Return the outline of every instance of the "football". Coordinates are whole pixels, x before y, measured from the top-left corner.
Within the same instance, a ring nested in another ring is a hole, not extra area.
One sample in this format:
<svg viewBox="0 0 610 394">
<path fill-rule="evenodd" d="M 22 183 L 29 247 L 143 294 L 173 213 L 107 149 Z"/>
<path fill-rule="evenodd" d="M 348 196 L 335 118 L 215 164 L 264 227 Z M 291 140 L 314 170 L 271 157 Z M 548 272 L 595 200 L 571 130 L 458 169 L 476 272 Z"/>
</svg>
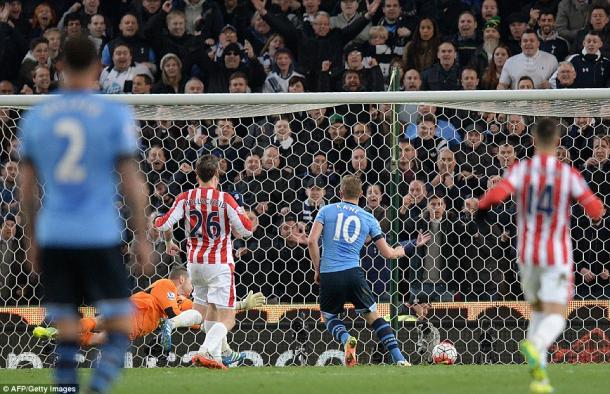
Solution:
<svg viewBox="0 0 610 394">
<path fill-rule="evenodd" d="M 451 365 L 455 363 L 457 359 L 458 354 L 456 348 L 452 343 L 446 341 L 438 344 L 433 348 L 432 355 L 432 360 L 434 364 L 440 364 Z"/>
</svg>

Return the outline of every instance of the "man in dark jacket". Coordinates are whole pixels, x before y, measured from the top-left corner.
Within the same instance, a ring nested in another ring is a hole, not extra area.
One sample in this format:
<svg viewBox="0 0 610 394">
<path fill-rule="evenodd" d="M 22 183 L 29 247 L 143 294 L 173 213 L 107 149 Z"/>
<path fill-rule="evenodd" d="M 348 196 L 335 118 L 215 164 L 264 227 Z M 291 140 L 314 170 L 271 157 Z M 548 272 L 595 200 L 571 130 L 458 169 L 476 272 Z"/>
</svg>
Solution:
<svg viewBox="0 0 610 394">
<path fill-rule="evenodd" d="M 229 93 L 229 80 L 232 74 L 238 72 L 242 72 L 247 76 L 248 84 L 252 90 L 259 93 L 265 80 L 266 75 L 263 67 L 257 58 L 251 45 L 246 44 L 243 51 L 238 44 L 233 43 L 226 46 L 222 54 L 220 63 L 212 61 L 208 55 L 203 50 L 199 50 L 193 54 L 193 61 L 199 68 L 201 73 L 201 77 L 209 93 Z M 243 59 L 245 53 L 247 59 Z"/>
<path fill-rule="evenodd" d="M 340 70 L 343 66 L 343 53 L 342 49 L 348 42 L 356 37 L 368 24 L 380 5 L 381 0 L 375 0 L 367 5 L 367 13 L 348 25 L 341 29 L 330 29 L 330 18 L 327 12 L 319 11 L 312 24 L 307 24 L 300 32 L 287 18 L 266 12 L 264 0 L 252 0 L 252 4 L 266 22 L 275 30 L 285 38 L 287 47 L 297 54 L 298 61 L 313 87 L 324 61 L 329 61 L 334 69 Z"/>
<path fill-rule="evenodd" d="M 573 64 L 576 71 L 576 78 L 571 88 L 604 88 L 610 86 L 610 60 L 600 52 L 604 45 L 603 39 L 600 33 L 591 31 L 587 34 L 583 41 L 583 48 L 581 54 L 576 54 L 570 57 L 569 61 Z"/>
<path fill-rule="evenodd" d="M 112 56 L 115 46 L 120 43 L 124 43 L 129 46 L 135 63 L 144 63 L 153 64 L 156 60 L 155 54 L 142 36 L 139 31 L 139 24 L 137 16 L 131 13 L 126 13 L 121 19 L 119 26 L 120 33 L 103 48 L 102 53 L 102 63 L 107 66 L 112 66 Z"/>
<path fill-rule="evenodd" d="M 18 77 L 19 69 L 22 61 L 27 51 L 28 45 L 25 40 L 17 30 L 7 23 L 9 14 L 9 7 L 5 6 L 0 12 L 0 60 L 0 80 L 7 80 L 16 81 Z"/>
<path fill-rule="evenodd" d="M 460 90 L 460 67 L 457 62 L 457 53 L 455 45 L 451 42 L 447 41 L 439 45 L 437 56 L 440 61 L 424 70 L 422 74 L 422 90 Z"/>
<path fill-rule="evenodd" d="M 149 43 L 154 49 L 159 60 L 169 53 L 175 54 L 182 60 L 184 74 L 190 74 L 192 63 L 192 53 L 199 49 L 203 46 L 203 38 L 186 33 L 186 17 L 182 11 L 172 10 L 172 4 L 166 1 L 159 12 L 151 17 L 144 27 L 143 32 Z M 167 27 L 167 33 L 164 32 Z"/>
</svg>

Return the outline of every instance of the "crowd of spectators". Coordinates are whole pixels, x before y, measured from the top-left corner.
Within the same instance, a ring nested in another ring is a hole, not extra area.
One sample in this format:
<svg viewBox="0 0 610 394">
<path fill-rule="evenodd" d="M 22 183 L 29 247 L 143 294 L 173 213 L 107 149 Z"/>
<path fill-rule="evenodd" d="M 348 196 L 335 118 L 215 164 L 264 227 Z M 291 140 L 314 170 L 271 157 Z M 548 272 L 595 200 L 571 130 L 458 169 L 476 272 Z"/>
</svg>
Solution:
<svg viewBox="0 0 610 394">
<path fill-rule="evenodd" d="M 103 65 L 98 86 L 106 94 L 295 92 L 314 91 L 381 91 L 387 88 L 390 68 L 399 66 L 403 90 L 451 90 L 609 87 L 610 39 L 608 1 L 550 0 L 499 2 L 495 0 L 377 0 L 368 1 L 270 0 L 149 0 L 67 1 L 7 1 L 0 9 L 0 94 L 47 94 L 62 84 L 62 43 L 73 35 L 86 34 L 98 45 Z M 427 105 L 401 105 L 399 116 L 405 134 L 399 139 L 398 175 L 392 173 L 390 111 L 387 105 L 345 105 L 278 116 L 202 121 L 140 121 L 141 168 L 149 185 L 151 215 L 168 210 L 177 194 L 196 185 L 193 167 L 198 156 L 209 152 L 222 158 L 222 189 L 237 195 L 255 224 L 255 237 L 234 243 L 239 295 L 247 289 L 261 290 L 275 302 L 315 302 L 317 292 L 306 249 L 306 233 L 321 206 L 337 200 L 340 176 L 350 173 L 360 175 L 364 185 L 361 205 L 378 218 L 384 231 L 389 233 L 389 181 L 396 175 L 400 197 L 400 240 L 412 239 L 427 230 L 433 239 L 412 258 L 399 261 L 403 276 L 399 286 L 406 300 L 424 292 L 431 301 L 520 299 L 515 252 L 514 201 L 493 209 L 497 219 L 484 231 L 473 224 L 466 200 L 480 197 L 513 162 L 533 155 L 532 117 L 439 108 Z M 15 176 L 19 157 L 16 135 L 19 112 L 0 108 L 2 179 L 2 207 L 0 288 L 4 304 L 34 302 L 37 279 L 24 262 Z M 610 203 L 610 143 L 608 118 L 561 118 L 563 136 L 557 155 L 583 172 L 594 191 Z M 609 297 L 609 222 L 590 223 L 576 207 L 572 218 L 578 297 L 587 298 Z M 379 257 L 373 244 L 364 249 L 362 264 L 377 296 L 388 298 L 390 272 L 387 261 Z M 167 273 L 170 265 L 184 263 L 184 256 L 171 258 L 163 253 L 162 237 L 151 230 L 150 239 L 155 243 L 157 272 L 153 278 L 134 278 L 134 287 L 142 287 Z M 129 235 L 126 231 L 125 261 L 130 265 Z"/>
</svg>

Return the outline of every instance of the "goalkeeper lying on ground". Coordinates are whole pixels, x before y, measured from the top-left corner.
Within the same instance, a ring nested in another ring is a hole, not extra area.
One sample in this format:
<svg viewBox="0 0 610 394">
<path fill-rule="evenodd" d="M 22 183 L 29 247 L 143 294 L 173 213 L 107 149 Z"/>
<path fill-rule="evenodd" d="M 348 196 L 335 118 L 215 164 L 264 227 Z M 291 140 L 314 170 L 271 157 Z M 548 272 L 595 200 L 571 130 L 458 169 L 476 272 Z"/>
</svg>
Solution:
<svg viewBox="0 0 610 394">
<path fill-rule="evenodd" d="M 193 289 L 191 281 L 185 268 L 179 267 L 172 270 L 169 275 L 169 279 L 161 279 L 153 283 L 146 289 L 132 295 L 130 299 L 134 305 L 134 311 L 132 317 L 132 329 L 129 336 L 130 340 L 150 334 L 158 327 L 161 319 L 166 319 L 162 325 L 162 345 L 168 352 L 171 348 L 171 335 L 174 328 L 196 326 L 201 324 L 202 320 L 201 314 L 192 308 L 192 302 L 189 298 Z M 84 318 L 80 320 L 81 329 L 80 346 L 94 346 L 105 342 L 106 338 L 103 323 L 103 316 Z M 246 310 L 264 305 L 266 300 L 263 294 L 250 291 L 245 299 L 236 303 L 236 310 Z M 229 365 L 242 360 L 245 355 L 232 351 L 225 338 L 222 347 L 222 364 Z M 35 337 L 53 339 L 58 331 L 54 328 L 37 326 L 33 333 Z"/>
</svg>

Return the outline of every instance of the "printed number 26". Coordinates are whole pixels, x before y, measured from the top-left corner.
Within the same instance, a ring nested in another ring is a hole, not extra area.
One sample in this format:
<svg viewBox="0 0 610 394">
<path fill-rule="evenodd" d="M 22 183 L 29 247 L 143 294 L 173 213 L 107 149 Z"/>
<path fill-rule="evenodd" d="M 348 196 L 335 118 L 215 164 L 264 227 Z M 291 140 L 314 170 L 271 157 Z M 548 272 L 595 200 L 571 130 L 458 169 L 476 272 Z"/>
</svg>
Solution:
<svg viewBox="0 0 610 394">
<path fill-rule="evenodd" d="M 219 212 L 210 212 L 205 219 L 205 225 L 206 233 L 209 238 L 214 239 L 220 236 L 220 230 L 221 232 L 220 224 L 218 220 L 219 216 Z M 192 228 L 190 232 L 190 237 L 196 237 L 203 224 L 203 216 L 201 212 L 197 211 L 193 211 L 190 216 L 196 218 L 196 223 Z"/>
</svg>

